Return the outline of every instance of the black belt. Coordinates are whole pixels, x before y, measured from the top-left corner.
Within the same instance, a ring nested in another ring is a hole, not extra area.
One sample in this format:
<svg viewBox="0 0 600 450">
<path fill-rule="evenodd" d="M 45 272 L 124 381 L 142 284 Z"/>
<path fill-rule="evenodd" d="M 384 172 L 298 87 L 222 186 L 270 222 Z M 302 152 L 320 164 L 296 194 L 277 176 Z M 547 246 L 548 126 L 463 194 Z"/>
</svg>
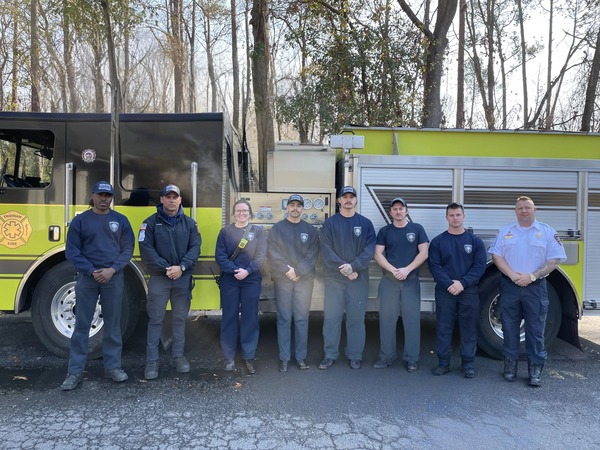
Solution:
<svg viewBox="0 0 600 450">
<path fill-rule="evenodd" d="M 544 277 L 536 279 L 536 281 L 531 282 L 530 285 L 534 285 L 540 283 L 546 279 L 547 278 Z M 502 277 L 511 282 L 513 281 L 507 276 L 503 274 L 502 273 Z"/>
</svg>

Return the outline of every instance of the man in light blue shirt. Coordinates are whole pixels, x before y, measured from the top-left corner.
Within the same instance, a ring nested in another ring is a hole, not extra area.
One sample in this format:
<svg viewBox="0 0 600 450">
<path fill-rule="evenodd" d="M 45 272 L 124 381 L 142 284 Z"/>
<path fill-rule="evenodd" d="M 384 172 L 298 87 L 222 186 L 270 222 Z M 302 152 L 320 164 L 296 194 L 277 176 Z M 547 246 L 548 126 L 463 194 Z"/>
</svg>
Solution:
<svg viewBox="0 0 600 450">
<path fill-rule="evenodd" d="M 504 378 L 512 382 L 516 378 L 520 344 L 520 328 L 521 318 L 525 319 L 525 338 L 528 361 L 529 382 L 530 386 L 540 386 L 542 369 L 547 357 L 544 345 L 544 331 L 549 302 L 545 278 L 566 259 L 565 251 L 555 230 L 546 224 L 539 222 L 535 219 L 536 208 L 532 198 L 522 196 L 517 199 L 515 210 L 517 221 L 501 229 L 494 244 L 489 250 L 495 264 L 503 275 L 500 285 L 500 306 L 502 327 L 504 336 L 503 352 L 505 357 Z"/>
</svg>

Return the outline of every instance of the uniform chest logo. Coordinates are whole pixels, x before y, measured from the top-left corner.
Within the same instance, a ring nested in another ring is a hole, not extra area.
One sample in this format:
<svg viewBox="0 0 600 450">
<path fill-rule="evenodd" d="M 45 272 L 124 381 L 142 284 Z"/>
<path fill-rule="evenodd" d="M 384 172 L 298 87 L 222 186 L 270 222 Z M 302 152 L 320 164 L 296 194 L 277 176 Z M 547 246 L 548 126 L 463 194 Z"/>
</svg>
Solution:
<svg viewBox="0 0 600 450">
<path fill-rule="evenodd" d="M 354 227 L 353 230 L 356 237 L 359 237 L 362 233 L 362 227 L 358 226 L 356 227 Z"/>
<path fill-rule="evenodd" d="M 14 249 L 27 244 L 32 232 L 32 227 L 27 216 L 21 214 L 15 211 L 10 211 L 0 215 L 0 245 L 4 246 L 10 249 Z"/>
<path fill-rule="evenodd" d="M 253 241 L 255 237 L 255 233 L 253 232 L 249 232 L 247 235 L 247 240 L 249 241 Z"/>
<path fill-rule="evenodd" d="M 112 232 L 117 232 L 119 228 L 119 222 L 114 221 L 110 221 L 112 222 L 109 222 L 109 226 Z"/>
<path fill-rule="evenodd" d="M 413 243 L 415 241 L 416 237 L 415 233 L 407 233 L 406 236 L 407 240 L 411 243 Z"/>
<path fill-rule="evenodd" d="M 465 244 L 464 247 L 465 252 L 468 254 L 470 254 L 472 251 L 473 250 L 472 245 L 468 244 Z"/>
<path fill-rule="evenodd" d="M 506 239 L 512 239 L 513 237 L 512 232 L 509 231 L 504 237 Z"/>
<path fill-rule="evenodd" d="M 308 234 L 306 233 L 301 233 L 300 235 L 300 239 L 302 243 L 306 243 L 308 240 Z"/>
</svg>

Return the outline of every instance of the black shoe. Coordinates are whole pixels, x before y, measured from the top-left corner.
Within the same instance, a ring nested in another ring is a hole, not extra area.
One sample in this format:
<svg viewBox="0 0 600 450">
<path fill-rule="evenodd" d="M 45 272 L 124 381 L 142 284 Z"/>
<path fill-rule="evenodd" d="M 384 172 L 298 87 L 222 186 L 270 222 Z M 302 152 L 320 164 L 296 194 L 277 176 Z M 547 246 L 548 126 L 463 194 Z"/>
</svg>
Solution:
<svg viewBox="0 0 600 450">
<path fill-rule="evenodd" d="M 105 376 L 106 378 L 110 378 L 114 381 L 120 383 L 128 380 L 128 376 L 126 372 L 121 368 L 115 368 L 113 369 L 105 369 Z"/>
<path fill-rule="evenodd" d="M 224 366 L 224 371 L 228 372 L 232 372 L 236 370 L 235 366 L 235 362 L 232 360 L 227 360 Z"/>
<path fill-rule="evenodd" d="M 359 360 L 352 360 L 349 362 L 350 368 L 355 370 L 360 369 L 361 365 L 361 361 Z"/>
<path fill-rule="evenodd" d="M 250 359 L 246 359 L 245 362 L 246 369 L 249 375 L 252 375 L 256 373 L 256 370 L 254 366 L 254 361 Z"/>
<path fill-rule="evenodd" d="M 288 361 L 282 360 L 280 363 L 279 367 L 279 371 L 283 373 L 287 372 L 288 368 Z"/>
<path fill-rule="evenodd" d="M 517 361 L 506 358 L 504 360 L 504 369 L 503 376 L 506 381 L 512 382 L 516 379 L 517 373 Z"/>
<path fill-rule="evenodd" d="M 147 361 L 145 368 L 144 376 L 146 380 L 156 379 L 158 376 L 158 371 L 159 365 L 158 360 L 153 360 L 155 361 Z"/>
<path fill-rule="evenodd" d="M 189 362 L 187 360 L 184 356 L 177 356 L 179 357 L 175 357 L 171 358 L 171 366 L 176 368 L 177 372 L 182 373 L 189 373 L 191 369 L 190 366 Z"/>
<path fill-rule="evenodd" d="M 433 375 L 439 376 L 447 374 L 450 371 L 449 366 L 442 366 L 438 365 L 438 366 L 432 369 L 431 371 Z"/>
<path fill-rule="evenodd" d="M 418 370 L 418 366 L 416 361 L 410 361 L 406 362 L 406 370 L 410 373 L 416 372 Z"/>
<path fill-rule="evenodd" d="M 475 370 L 473 365 L 471 364 L 467 364 L 463 366 L 463 370 L 464 378 L 474 378 L 475 376 Z"/>
<path fill-rule="evenodd" d="M 310 366 L 306 364 L 304 360 L 299 360 L 298 362 L 297 360 L 297 365 L 300 370 L 307 370 L 311 367 Z"/>
<path fill-rule="evenodd" d="M 61 390 L 66 391 L 74 390 L 81 383 L 83 378 L 83 374 L 68 374 L 66 378 L 60 387 Z"/>
<path fill-rule="evenodd" d="M 388 367 L 392 365 L 392 362 L 384 359 L 382 358 L 381 358 L 375 363 L 374 363 L 372 367 L 376 369 L 383 369 Z"/>
<path fill-rule="evenodd" d="M 329 358 L 323 358 L 323 359 L 319 364 L 318 369 L 323 370 L 325 370 L 329 368 L 334 364 L 334 360 L 333 360 Z"/>
<path fill-rule="evenodd" d="M 544 364 L 537 364 L 528 362 L 529 385 L 535 387 L 539 387 L 542 385 L 541 380 L 541 375 Z"/>
</svg>

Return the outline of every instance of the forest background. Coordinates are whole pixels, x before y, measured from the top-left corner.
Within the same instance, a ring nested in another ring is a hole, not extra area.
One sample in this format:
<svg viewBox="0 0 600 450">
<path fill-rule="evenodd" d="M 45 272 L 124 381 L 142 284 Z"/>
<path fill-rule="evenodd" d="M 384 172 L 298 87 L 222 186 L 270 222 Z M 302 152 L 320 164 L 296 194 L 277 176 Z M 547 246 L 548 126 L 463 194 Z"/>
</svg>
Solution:
<svg viewBox="0 0 600 450">
<path fill-rule="evenodd" d="M 245 130 L 260 155 L 269 150 L 277 139 L 320 142 L 346 125 L 582 131 L 600 131 L 600 106 L 597 93 L 600 68 L 600 4 L 598 0 L 314 0 L 0 0 L 0 106 L 1 110 L 63 112 L 111 112 L 117 96 L 121 112 L 152 113 L 226 111 L 237 130 Z"/>
</svg>

